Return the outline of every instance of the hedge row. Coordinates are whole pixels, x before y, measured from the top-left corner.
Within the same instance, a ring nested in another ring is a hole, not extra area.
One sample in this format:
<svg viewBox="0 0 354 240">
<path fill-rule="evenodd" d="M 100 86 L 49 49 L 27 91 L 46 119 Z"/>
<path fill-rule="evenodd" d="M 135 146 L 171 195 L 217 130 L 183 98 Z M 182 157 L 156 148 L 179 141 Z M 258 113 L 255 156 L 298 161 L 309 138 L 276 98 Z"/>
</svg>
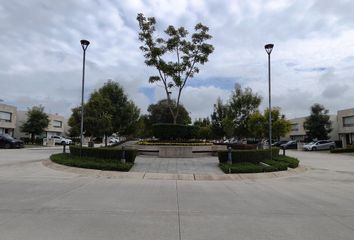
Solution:
<svg viewBox="0 0 354 240">
<path fill-rule="evenodd" d="M 221 163 L 220 162 L 219 166 L 224 173 L 254 173 L 265 172 L 284 171 L 288 169 L 288 167 L 292 168 L 296 168 L 299 164 L 298 160 L 294 158 L 286 156 L 278 156 L 280 157 L 276 157 L 272 160 L 264 160 L 261 162 L 266 164 L 255 163 L 249 162 L 241 162 L 233 164 Z M 266 166 L 265 164 L 269 165 L 270 166 Z"/>
<path fill-rule="evenodd" d="M 332 153 L 349 153 L 354 152 L 354 148 L 343 148 L 341 149 L 333 149 L 329 151 Z"/>
<path fill-rule="evenodd" d="M 256 164 L 248 162 L 241 162 L 243 163 L 232 164 L 228 164 L 220 163 L 219 166 L 221 170 L 225 173 L 255 173 L 264 172 L 264 167 L 258 164 Z"/>
<path fill-rule="evenodd" d="M 99 158 L 83 157 L 75 156 L 71 154 L 65 153 L 62 153 L 58 154 L 54 154 L 49 157 L 52 161 L 63 165 L 75 167 L 91 169 L 107 170 L 122 171 L 126 172 L 128 171 L 132 168 L 133 164 L 133 163 L 129 162 L 123 163 L 114 159 L 105 159 Z"/>
<path fill-rule="evenodd" d="M 134 163 L 137 154 L 137 150 L 135 149 L 124 149 L 124 150 L 120 148 L 94 148 L 82 147 L 82 157 L 88 157 L 102 159 L 112 159 L 120 161 L 123 157 L 123 151 L 125 155 L 125 161 L 127 162 Z M 80 147 L 78 146 L 70 146 L 70 153 L 74 156 L 79 156 L 80 158 Z"/>
<path fill-rule="evenodd" d="M 293 168 L 297 168 L 299 164 L 299 160 L 298 159 L 287 156 L 282 156 L 280 155 L 276 157 L 275 156 L 274 160 L 287 163 L 288 165 L 288 167 Z"/>
<path fill-rule="evenodd" d="M 262 161 L 270 158 L 270 154 L 268 149 L 263 149 L 261 150 L 232 150 L 231 154 L 232 156 L 232 162 L 233 164 L 241 162 L 245 162 L 258 163 Z M 226 163 L 228 160 L 228 152 L 229 151 L 225 150 L 223 151 L 219 151 L 218 154 L 218 158 L 220 163 Z M 276 157 L 279 156 L 279 148 L 272 148 L 272 156 Z"/>
<path fill-rule="evenodd" d="M 266 160 L 262 162 L 266 164 L 267 164 L 274 168 L 278 171 L 284 171 L 288 169 L 288 163 L 274 160 Z"/>
<path fill-rule="evenodd" d="M 160 124 L 154 124 L 153 127 L 153 135 L 161 140 L 167 140 L 186 139 L 190 139 L 197 138 L 199 127 L 195 126 L 186 125 L 176 124 L 158 123 Z"/>
</svg>

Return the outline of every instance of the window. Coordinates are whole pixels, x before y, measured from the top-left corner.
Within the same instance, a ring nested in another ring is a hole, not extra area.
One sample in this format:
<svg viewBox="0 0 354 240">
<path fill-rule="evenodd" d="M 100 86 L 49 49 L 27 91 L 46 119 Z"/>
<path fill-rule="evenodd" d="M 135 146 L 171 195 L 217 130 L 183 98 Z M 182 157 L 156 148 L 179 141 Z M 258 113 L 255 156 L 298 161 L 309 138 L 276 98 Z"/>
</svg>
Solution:
<svg viewBox="0 0 354 240">
<path fill-rule="evenodd" d="M 0 111 L 0 122 L 11 122 L 12 114 L 13 113 Z"/>
<path fill-rule="evenodd" d="M 291 124 L 291 131 L 299 131 L 299 124 L 297 123 L 293 124 Z"/>
<path fill-rule="evenodd" d="M 345 127 L 349 127 L 354 126 L 354 116 L 349 116 L 347 117 L 343 117 L 343 126 Z"/>
<path fill-rule="evenodd" d="M 61 121 L 53 120 L 53 127 L 56 128 L 61 128 L 62 126 L 62 122 Z"/>
</svg>

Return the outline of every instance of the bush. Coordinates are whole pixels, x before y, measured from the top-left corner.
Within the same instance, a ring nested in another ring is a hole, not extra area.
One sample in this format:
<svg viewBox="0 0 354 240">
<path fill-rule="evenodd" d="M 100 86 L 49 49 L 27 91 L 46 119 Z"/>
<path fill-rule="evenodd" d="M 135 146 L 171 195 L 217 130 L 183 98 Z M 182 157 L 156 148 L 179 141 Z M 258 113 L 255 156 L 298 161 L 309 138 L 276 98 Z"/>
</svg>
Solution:
<svg viewBox="0 0 354 240">
<path fill-rule="evenodd" d="M 259 165 L 253 163 L 247 162 L 241 162 L 243 163 L 232 164 L 228 164 L 220 163 L 219 166 L 221 170 L 225 173 L 256 173 L 263 172 L 263 167 Z"/>
<path fill-rule="evenodd" d="M 94 158 L 86 157 L 80 158 L 79 156 L 75 156 L 71 154 L 65 153 L 62 153 L 58 154 L 54 154 L 49 157 L 52 161 L 63 165 L 75 167 L 91 169 L 108 170 L 123 171 L 127 172 L 128 171 L 132 168 L 133 164 L 132 162 L 123 163 L 116 159 L 110 159 Z"/>
<path fill-rule="evenodd" d="M 233 164 L 241 162 L 245 162 L 258 163 L 264 160 L 269 159 L 269 150 L 267 149 L 263 149 L 261 150 L 234 150 L 231 152 L 232 156 L 232 162 Z M 224 150 L 226 151 L 219 151 L 218 154 L 218 158 L 220 163 L 226 163 L 228 160 L 228 151 Z M 279 156 L 279 148 L 272 148 L 272 155 L 275 157 Z"/>
<path fill-rule="evenodd" d="M 349 153 L 354 152 L 354 148 L 343 148 L 341 149 L 333 149 L 329 151 L 332 153 Z"/>
<path fill-rule="evenodd" d="M 123 153 L 123 150 L 119 148 L 93 148 L 83 147 L 82 150 L 82 157 L 89 157 L 103 159 L 112 159 L 116 160 L 121 161 Z M 137 154 L 137 150 L 135 149 L 124 149 L 125 153 L 125 157 L 127 162 L 134 163 Z M 70 152 L 73 156 L 77 156 L 80 157 L 80 147 L 78 146 L 70 146 Z"/>
<path fill-rule="evenodd" d="M 129 149 L 130 150 L 124 150 L 125 152 L 125 161 L 128 163 L 134 163 L 135 161 L 135 159 L 137 155 L 137 150 L 133 150 Z"/>
<path fill-rule="evenodd" d="M 273 160 L 281 162 L 284 162 L 288 164 L 288 167 L 293 168 L 297 168 L 299 164 L 299 160 L 298 159 L 286 156 L 282 156 L 278 155 L 280 156 L 275 157 Z"/>
<path fill-rule="evenodd" d="M 282 171 L 287 170 L 288 166 L 288 163 L 274 160 L 264 160 L 266 161 L 262 161 L 262 162 L 267 164 L 274 168 L 278 171 Z"/>
<path fill-rule="evenodd" d="M 161 123 L 157 124 L 153 124 L 153 135 L 161 140 L 165 140 L 184 139 L 190 139 L 197 138 L 199 127 L 195 126 L 176 124 Z"/>
</svg>

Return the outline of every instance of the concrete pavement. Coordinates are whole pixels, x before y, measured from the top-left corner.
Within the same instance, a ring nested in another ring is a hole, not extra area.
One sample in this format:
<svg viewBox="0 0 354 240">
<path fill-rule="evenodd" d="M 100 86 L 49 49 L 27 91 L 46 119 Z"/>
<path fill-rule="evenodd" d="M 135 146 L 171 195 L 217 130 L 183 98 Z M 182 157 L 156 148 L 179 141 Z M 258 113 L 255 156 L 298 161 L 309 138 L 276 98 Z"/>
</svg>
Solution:
<svg viewBox="0 0 354 240">
<path fill-rule="evenodd" d="M 330 240 L 335 239 L 352 240 L 354 235 L 354 157 L 346 155 L 330 155 L 326 153 L 289 151 L 288 154 L 299 158 L 308 168 L 307 172 L 289 177 L 236 181 L 168 181 L 160 180 L 122 179 L 82 175 L 75 173 L 54 170 L 43 166 L 42 162 L 34 159 L 45 157 L 45 153 L 35 150 L 0 150 L 0 240 L 39 239 L 67 240 L 126 239 L 204 239 L 251 239 L 282 239 Z M 55 150 L 46 153 L 48 155 Z"/>
</svg>

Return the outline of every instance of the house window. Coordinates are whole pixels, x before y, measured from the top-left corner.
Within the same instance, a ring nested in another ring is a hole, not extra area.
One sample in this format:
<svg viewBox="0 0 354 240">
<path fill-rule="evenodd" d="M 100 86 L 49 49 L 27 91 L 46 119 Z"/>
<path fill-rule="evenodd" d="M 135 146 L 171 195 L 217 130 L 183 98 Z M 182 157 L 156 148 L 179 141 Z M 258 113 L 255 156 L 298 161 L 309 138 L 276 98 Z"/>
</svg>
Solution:
<svg viewBox="0 0 354 240">
<path fill-rule="evenodd" d="M 291 131 L 299 131 L 299 124 L 297 123 L 293 124 L 291 124 Z"/>
<path fill-rule="evenodd" d="M 345 127 L 349 127 L 354 126 L 354 116 L 349 116 L 347 117 L 343 117 L 343 126 Z"/>
<path fill-rule="evenodd" d="M 13 113 L 0 111 L 0 122 L 11 122 L 12 114 Z"/>
<path fill-rule="evenodd" d="M 54 120 L 53 123 L 53 127 L 56 128 L 62 128 L 62 122 L 60 121 Z"/>
</svg>

